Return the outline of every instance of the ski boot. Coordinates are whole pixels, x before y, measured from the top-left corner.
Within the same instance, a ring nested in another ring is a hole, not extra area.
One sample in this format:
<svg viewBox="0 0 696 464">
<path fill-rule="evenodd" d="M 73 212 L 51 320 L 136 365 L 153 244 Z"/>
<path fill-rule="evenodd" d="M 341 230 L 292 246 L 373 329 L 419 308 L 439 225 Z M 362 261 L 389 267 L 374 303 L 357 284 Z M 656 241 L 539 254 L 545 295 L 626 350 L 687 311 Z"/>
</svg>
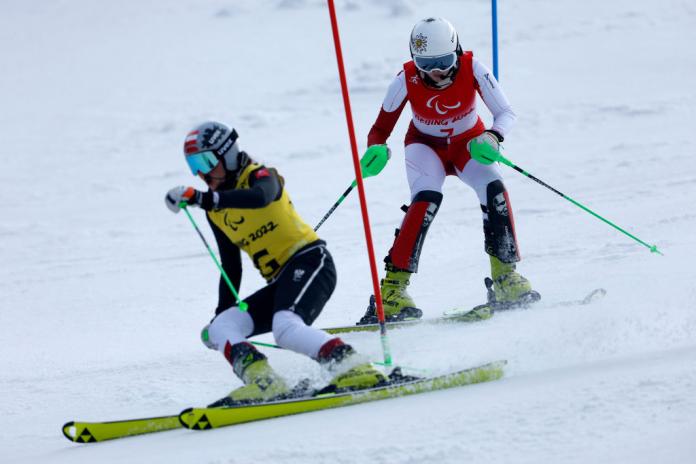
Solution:
<svg viewBox="0 0 696 464">
<path fill-rule="evenodd" d="M 422 311 L 416 307 L 413 300 L 406 291 L 411 273 L 404 271 L 393 270 L 387 269 L 387 273 L 385 277 L 381 282 L 382 303 L 384 308 L 386 322 L 393 322 L 420 319 L 422 316 Z M 365 314 L 356 325 L 375 324 L 379 322 L 377 317 L 374 296 L 372 296 L 369 305 Z"/>
<path fill-rule="evenodd" d="M 230 355 L 235 373 L 241 378 L 245 385 L 234 390 L 227 396 L 213 403 L 209 407 L 231 406 L 258 403 L 288 398 L 293 394 L 285 382 L 271 367 L 268 363 L 266 356 L 261 353 L 248 343 L 239 343 L 231 346 Z"/>
<path fill-rule="evenodd" d="M 537 301 L 541 298 L 539 293 L 533 290 L 530 282 L 524 277 L 515 271 L 516 265 L 513 263 L 504 263 L 494 256 L 490 256 L 492 279 L 488 278 L 484 281 L 488 290 L 488 299 L 495 309 L 508 309 L 518 307 L 526 306 Z"/>
<path fill-rule="evenodd" d="M 332 392 L 336 393 L 355 390 L 367 389 L 382 386 L 388 384 L 388 378 L 381 372 L 372 366 L 366 357 L 357 353 L 351 346 L 346 344 L 339 338 L 334 338 L 321 347 L 317 360 L 323 366 L 333 375 L 333 379 L 329 382 L 328 386 L 321 390 L 319 394 Z"/>
<path fill-rule="evenodd" d="M 471 322 L 489 319 L 495 311 L 529 306 L 541 298 L 540 294 L 531 288 L 530 282 L 525 278 L 515 271 L 515 263 L 502 263 L 498 258 L 490 256 L 492 274 L 493 278 L 487 277 L 483 281 L 487 289 L 487 302 L 467 310 L 463 308 L 446 311 L 443 316 L 460 321 Z"/>
</svg>

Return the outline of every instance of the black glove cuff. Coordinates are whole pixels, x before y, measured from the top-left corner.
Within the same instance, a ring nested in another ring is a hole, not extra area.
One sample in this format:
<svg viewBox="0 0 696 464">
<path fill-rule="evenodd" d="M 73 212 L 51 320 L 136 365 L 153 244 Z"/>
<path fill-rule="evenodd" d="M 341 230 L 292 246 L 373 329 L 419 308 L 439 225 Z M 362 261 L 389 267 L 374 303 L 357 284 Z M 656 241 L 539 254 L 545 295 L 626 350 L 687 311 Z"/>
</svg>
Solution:
<svg viewBox="0 0 696 464">
<path fill-rule="evenodd" d="M 504 137 L 497 131 L 489 129 L 488 129 L 484 131 L 493 135 L 497 138 L 498 142 L 498 143 L 502 143 L 504 141 Z"/>
<path fill-rule="evenodd" d="M 197 192 L 195 199 L 195 202 L 199 204 L 202 209 L 206 211 L 211 211 L 214 207 L 214 194 L 211 190 L 204 192 Z"/>
</svg>

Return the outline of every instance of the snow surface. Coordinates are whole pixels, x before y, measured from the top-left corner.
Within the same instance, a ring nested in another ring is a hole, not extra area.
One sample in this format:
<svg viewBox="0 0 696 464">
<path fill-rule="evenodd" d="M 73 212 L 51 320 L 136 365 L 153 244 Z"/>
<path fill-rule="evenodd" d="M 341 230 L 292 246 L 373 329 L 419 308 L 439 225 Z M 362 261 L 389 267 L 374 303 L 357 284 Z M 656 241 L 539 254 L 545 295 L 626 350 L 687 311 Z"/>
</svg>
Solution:
<svg viewBox="0 0 696 464">
<path fill-rule="evenodd" d="M 181 430 L 93 445 L 70 444 L 59 431 L 67 420 L 110 420 L 175 413 L 187 406 L 207 404 L 240 384 L 222 358 L 199 343 L 199 330 L 209 320 L 216 302 L 217 272 L 183 214 L 174 217 L 163 205 L 164 192 L 177 184 L 203 185 L 188 174 L 179 149 L 188 128 L 210 117 L 234 124 L 247 151 L 281 171 L 297 208 L 309 223 L 316 223 L 352 180 L 352 167 L 326 4 L 318 0 L 151 0 L 117 2 L 4 0 L 0 17 L 0 112 L 2 211 L 0 226 L 0 391 L 2 462 L 391 463 L 538 463 L 696 463 L 696 233 L 696 161 L 694 156 L 696 5 L 692 0 L 500 1 L 501 81 L 520 121 L 505 143 L 507 156 L 532 173 L 661 249 L 666 256 L 656 255 L 505 166 L 524 260 L 519 267 L 544 297 L 535 310 L 506 313 L 478 325 L 412 328 L 390 332 L 391 348 L 398 363 L 437 373 L 502 358 L 510 361 L 504 380 L 492 383 L 199 433 Z M 390 81 L 408 56 L 407 36 L 415 20 L 435 14 L 449 18 L 458 29 L 464 47 L 490 65 L 490 6 L 488 0 L 346 2 L 336 2 L 360 149 Z M 480 212 L 474 193 L 455 179 L 447 179 L 443 206 L 430 232 L 412 293 L 430 318 L 453 306 L 480 303 L 488 260 L 483 252 Z M 354 193 L 321 228 L 339 267 L 339 288 L 317 322 L 322 327 L 353 322 L 363 313 L 371 287 L 357 199 Z M 398 206 L 408 200 L 401 142 L 408 118 L 404 115 L 391 141 L 394 159 L 379 177 L 366 182 L 377 255 L 384 256 L 402 216 Z M 267 352 L 277 370 L 290 378 L 319 374 L 314 363 L 291 352 Z M 377 361 L 382 357 L 379 339 L 374 333 L 343 337 Z M 557 306 L 554 302 L 577 299 L 598 286 L 609 290 L 604 300 L 588 306 Z M 249 294 L 264 283 L 247 262 L 241 293 Z"/>
</svg>

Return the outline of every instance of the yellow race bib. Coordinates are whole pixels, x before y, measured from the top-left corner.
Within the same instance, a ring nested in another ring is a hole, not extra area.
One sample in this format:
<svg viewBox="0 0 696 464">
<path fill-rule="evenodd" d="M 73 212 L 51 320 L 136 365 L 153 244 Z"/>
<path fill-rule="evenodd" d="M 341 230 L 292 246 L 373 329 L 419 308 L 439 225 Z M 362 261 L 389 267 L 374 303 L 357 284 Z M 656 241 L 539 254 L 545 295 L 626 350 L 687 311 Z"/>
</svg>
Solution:
<svg viewBox="0 0 696 464">
<path fill-rule="evenodd" d="M 319 239 L 319 237 L 309 225 L 303 221 L 294 208 L 286 190 L 282 187 L 281 197 L 262 208 L 251 209 L 243 208 L 230 208 L 208 211 L 208 217 L 235 245 L 248 254 L 263 277 L 268 281 L 273 279 L 288 260 L 301 248 Z M 248 189 L 250 174 L 263 166 L 256 164 L 249 164 L 241 173 L 236 185 L 236 189 Z"/>
</svg>

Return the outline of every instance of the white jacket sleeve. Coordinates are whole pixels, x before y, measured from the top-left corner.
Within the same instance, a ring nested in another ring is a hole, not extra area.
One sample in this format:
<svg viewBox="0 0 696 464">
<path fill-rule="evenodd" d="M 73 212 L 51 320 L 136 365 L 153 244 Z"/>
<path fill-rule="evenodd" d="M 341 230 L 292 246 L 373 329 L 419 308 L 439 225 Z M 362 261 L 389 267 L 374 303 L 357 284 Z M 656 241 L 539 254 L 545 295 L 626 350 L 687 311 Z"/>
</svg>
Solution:
<svg viewBox="0 0 696 464">
<path fill-rule="evenodd" d="M 402 70 L 394 79 L 390 85 L 383 101 L 382 108 L 387 112 L 392 112 L 399 108 L 407 98 L 407 94 L 405 76 L 405 74 Z"/>
<path fill-rule="evenodd" d="M 509 133 L 517 118 L 510 106 L 509 102 L 492 72 L 484 65 L 474 58 L 473 61 L 473 74 L 478 83 L 482 99 L 492 114 L 494 119 L 493 125 L 490 129 L 496 131 L 504 137 Z"/>
</svg>

